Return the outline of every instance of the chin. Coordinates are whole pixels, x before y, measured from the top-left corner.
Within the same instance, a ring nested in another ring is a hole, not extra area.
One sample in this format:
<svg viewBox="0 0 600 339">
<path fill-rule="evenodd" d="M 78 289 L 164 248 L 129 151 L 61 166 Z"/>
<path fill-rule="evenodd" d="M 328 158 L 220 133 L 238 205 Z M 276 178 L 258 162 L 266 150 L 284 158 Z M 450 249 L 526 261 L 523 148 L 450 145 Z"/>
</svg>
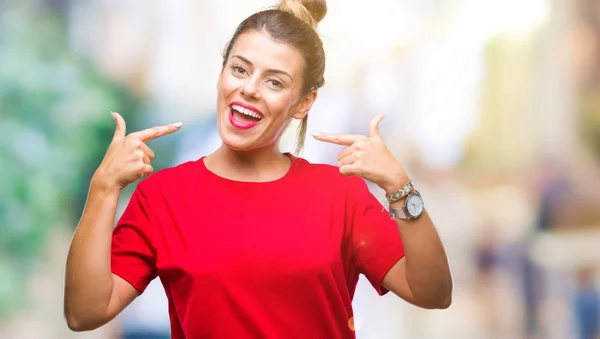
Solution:
<svg viewBox="0 0 600 339">
<path fill-rule="evenodd" d="M 239 151 L 253 151 L 261 149 L 270 148 L 271 143 L 277 143 L 278 139 L 279 139 L 277 135 L 266 135 L 269 129 L 265 121 L 250 128 L 241 128 L 231 121 L 229 108 L 219 117 L 218 125 L 218 129 L 223 145 L 232 150 Z"/>
<path fill-rule="evenodd" d="M 226 128 L 218 130 L 223 144 L 223 145 L 230 149 L 237 151 L 251 151 L 256 149 L 260 147 L 256 141 L 249 137 L 240 135 L 227 130 Z"/>
<path fill-rule="evenodd" d="M 228 148 L 237 151 L 251 151 L 257 148 L 252 143 L 247 140 L 239 140 L 239 138 L 230 138 L 224 137 L 226 138 L 222 138 L 223 145 L 224 145 Z"/>
</svg>

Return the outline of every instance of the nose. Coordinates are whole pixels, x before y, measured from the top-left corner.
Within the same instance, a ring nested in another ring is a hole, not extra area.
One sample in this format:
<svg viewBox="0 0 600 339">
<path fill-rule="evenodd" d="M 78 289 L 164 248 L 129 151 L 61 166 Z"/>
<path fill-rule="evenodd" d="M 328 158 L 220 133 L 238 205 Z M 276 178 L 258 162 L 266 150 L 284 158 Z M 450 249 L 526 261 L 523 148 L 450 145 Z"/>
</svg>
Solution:
<svg viewBox="0 0 600 339">
<path fill-rule="evenodd" d="M 242 85 L 240 91 L 243 96 L 249 98 L 260 99 L 260 93 L 257 79 L 255 79 L 250 77 L 246 79 L 246 80 Z"/>
</svg>

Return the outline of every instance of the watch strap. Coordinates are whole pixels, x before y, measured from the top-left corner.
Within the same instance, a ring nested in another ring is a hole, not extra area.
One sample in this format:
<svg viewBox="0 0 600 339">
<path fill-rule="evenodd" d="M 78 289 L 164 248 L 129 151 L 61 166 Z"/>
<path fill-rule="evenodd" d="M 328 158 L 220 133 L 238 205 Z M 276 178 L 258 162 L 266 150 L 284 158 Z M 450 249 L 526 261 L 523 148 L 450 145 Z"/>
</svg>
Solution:
<svg viewBox="0 0 600 339">
<path fill-rule="evenodd" d="M 394 208 L 390 207 L 389 209 L 390 215 L 392 219 L 396 218 L 401 219 L 409 219 L 411 218 L 405 210 L 404 208 Z"/>
</svg>

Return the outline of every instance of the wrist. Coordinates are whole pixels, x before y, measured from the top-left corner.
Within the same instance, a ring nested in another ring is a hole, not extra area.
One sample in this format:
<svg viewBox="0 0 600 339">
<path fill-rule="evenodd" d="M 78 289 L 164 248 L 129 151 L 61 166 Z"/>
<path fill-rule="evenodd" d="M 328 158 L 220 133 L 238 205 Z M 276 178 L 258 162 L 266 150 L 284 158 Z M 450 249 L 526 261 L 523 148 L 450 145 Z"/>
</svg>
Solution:
<svg viewBox="0 0 600 339">
<path fill-rule="evenodd" d="M 403 208 L 406 202 L 406 197 L 403 198 L 397 201 L 389 203 L 389 208 Z"/>
<path fill-rule="evenodd" d="M 122 188 L 115 184 L 113 184 L 107 180 L 97 173 L 92 177 L 90 184 L 90 192 L 99 193 L 105 195 L 119 194 Z"/>
<path fill-rule="evenodd" d="M 407 174 L 403 171 L 397 171 L 394 175 L 390 176 L 383 185 L 379 186 L 385 191 L 386 195 L 389 195 L 399 190 L 408 183 L 410 179 Z"/>
</svg>

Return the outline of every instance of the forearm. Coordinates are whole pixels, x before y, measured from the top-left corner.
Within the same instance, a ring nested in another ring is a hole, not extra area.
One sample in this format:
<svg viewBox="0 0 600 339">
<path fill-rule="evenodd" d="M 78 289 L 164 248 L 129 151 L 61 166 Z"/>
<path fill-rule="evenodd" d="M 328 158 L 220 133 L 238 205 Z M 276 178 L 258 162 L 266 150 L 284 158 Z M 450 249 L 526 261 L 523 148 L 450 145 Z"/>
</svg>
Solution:
<svg viewBox="0 0 600 339">
<path fill-rule="evenodd" d="M 88 197 L 84 211 L 73 238 L 66 262 L 64 308 L 68 323 L 81 323 L 94 322 L 101 318 L 108 306 L 113 286 L 110 257 L 111 243 L 113 224 L 119 196 L 119 190 L 109 189 L 92 181 Z"/>
<path fill-rule="evenodd" d="M 406 267 L 406 279 L 415 299 L 419 300 L 422 304 L 434 307 L 448 307 L 451 302 L 452 286 L 452 281 L 446 253 L 439 236 L 428 214 L 424 211 L 422 215 L 416 220 L 410 220 L 396 219 L 396 223 L 399 229 L 402 240 L 405 253 Z"/>
</svg>

